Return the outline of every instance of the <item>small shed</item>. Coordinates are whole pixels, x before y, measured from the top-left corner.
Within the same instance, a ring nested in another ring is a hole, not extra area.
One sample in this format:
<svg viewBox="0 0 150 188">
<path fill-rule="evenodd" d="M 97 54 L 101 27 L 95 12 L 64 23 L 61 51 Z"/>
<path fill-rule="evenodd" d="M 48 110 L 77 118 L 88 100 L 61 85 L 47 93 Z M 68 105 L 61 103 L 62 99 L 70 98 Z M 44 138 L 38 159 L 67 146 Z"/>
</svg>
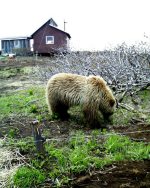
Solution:
<svg viewBox="0 0 150 188">
<path fill-rule="evenodd" d="M 69 47 L 69 39 L 71 38 L 70 34 L 64 31 L 57 28 L 57 25 L 53 19 L 51 18 L 32 34 L 31 37 L 33 40 L 33 50 L 35 53 L 42 54 L 51 54 L 59 52 L 64 52 L 68 51 Z"/>
<path fill-rule="evenodd" d="M 8 53 L 8 54 L 12 53 L 16 53 L 20 51 L 20 49 L 22 53 L 24 49 L 24 51 L 29 51 L 30 49 L 30 37 L 11 37 L 9 38 L 2 38 L 0 39 L 1 41 L 1 45 L 2 53 Z"/>
</svg>

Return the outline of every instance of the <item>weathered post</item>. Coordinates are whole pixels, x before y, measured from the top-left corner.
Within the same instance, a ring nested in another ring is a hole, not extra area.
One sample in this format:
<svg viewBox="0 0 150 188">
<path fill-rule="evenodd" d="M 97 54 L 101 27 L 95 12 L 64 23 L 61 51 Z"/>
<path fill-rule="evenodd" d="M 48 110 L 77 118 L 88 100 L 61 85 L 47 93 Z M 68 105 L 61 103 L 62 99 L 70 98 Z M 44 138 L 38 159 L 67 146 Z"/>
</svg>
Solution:
<svg viewBox="0 0 150 188">
<path fill-rule="evenodd" d="M 36 146 L 37 152 L 41 154 L 45 154 L 45 150 L 44 145 L 45 139 L 46 138 L 42 137 L 41 133 L 41 129 L 42 128 L 38 127 L 38 121 L 34 121 L 33 123 L 32 121 L 32 129 L 34 140 Z"/>
</svg>

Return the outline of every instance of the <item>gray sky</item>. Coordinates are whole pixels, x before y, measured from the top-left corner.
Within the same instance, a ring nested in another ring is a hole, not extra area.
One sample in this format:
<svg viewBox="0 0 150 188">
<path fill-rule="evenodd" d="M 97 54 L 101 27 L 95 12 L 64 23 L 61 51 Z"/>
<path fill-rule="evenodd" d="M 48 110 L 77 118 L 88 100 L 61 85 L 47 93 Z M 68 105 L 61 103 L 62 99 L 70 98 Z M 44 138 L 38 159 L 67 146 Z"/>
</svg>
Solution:
<svg viewBox="0 0 150 188">
<path fill-rule="evenodd" d="M 54 19 L 58 25 L 59 29 L 63 29 L 63 25 L 64 19 L 67 23 L 66 26 L 66 30 L 72 37 L 71 41 L 71 45 L 72 49 L 81 50 L 100 50 L 104 48 L 110 47 L 110 45 L 115 45 L 119 43 L 125 42 L 131 44 L 137 41 L 141 41 L 144 37 L 144 32 L 149 38 L 150 32 L 150 0 L 0 0 L 0 16 L 1 20 L 0 31 L 0 38 L 4 37 L 21 36 L 25 36 L 30 35 L 50 18 Z"/>
</svg>

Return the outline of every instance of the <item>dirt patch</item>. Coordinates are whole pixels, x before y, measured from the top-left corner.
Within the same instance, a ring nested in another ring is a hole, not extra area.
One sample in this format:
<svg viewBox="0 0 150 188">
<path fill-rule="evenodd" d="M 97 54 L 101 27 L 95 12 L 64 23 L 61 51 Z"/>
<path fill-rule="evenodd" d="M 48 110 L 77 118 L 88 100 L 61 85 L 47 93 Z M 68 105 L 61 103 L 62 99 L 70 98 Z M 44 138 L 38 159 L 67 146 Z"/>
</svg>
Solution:
<svg viewBox="0 0 150 188">
<path fill-rule="evenodd" d="M 38 123 L 38 125 L 41 129 L 44 136 L 49 139 L 52 138 L 67 137 L 71 134 L 70 133 L 78 130 L 82 130 L 85 134 L 89 135 L 93 130 L 86 126 L 71 120 L 67 121 L 53 120 L 54 121 L 42 120 L 44 121 Z M 15 137 L 20 138 L 24 138 L 30 136 L 32 136 L 32 125 L 35 120 L 33 118 L 29 117 L 25 117 L 21 116 L 21 117 L 17 116 L 13 116 L 6 119 L 4 119 L 1 123 L 0 129 L 1 129 L 0 133 L 0 137 L 5 137 L 3 136 L 8 135 L 10 130 L 14 129 L 15 131 Z M 143 141 L 141 142 L 149 143 L 150 141 L 150 124 L 142 122 L 137 122 L 136 124 L 120 125 L 121 126 L 109 125 L 108 128 L 108 135 L 116 133 L 116 134 L 128 136 L 134 141 L 139 142 Z M 101 131 L 99 128 L 99 133 L 101 136 Z"/>
<path fill-rule="evenodd" d="M 136 123 L 138 124 L 133 124 L 126 126 L 113 127 L 112 130 L 113 131 L 114 131 L 123 135 L 129 136 L 133 141 L 137 141 L 150 142 L 150 126 L 149 124 L 141 123 Z"/>
<path fill-rule="evenodd" d="M 48 64 L 47 63 L 47 61 L 46 61 L 47 59 L 42 59 L 42 61 L 39 57 L 37 60 L 34 58 L 27 60 L 25 59 L 26 60 L 20 59 L 12 59 L 5 61 L 0 61 L 0 68 L 10 67 L 11 68 L 18 68 L 28 66 L 44 65 Z"/>
<path fill-rule="evenodd" d="M 95 171 L 93 175 L 89 176 L 90 175 L 85 176 L 81 176 L 77 179 L 75 185 L 72 187 L 77 188 L 77 187 L 92 188 L 98 188 L 102 187 L 111 188 L 146 188 L 150 187 L 150 161 L 148 160 L 144 161 L 139 161 L 141 162 L 135 161 L 129 162 L 129 161 L 117 163 L 110 166 L 101 171 Z"/>
<path fill-rule="evenodd" d="M 49 121 L 46 120 L 40 123 L 39 122 L 39 127 L 41 127 L 43 134 L 47 134 L 47 138 L 51 138 L 66 137 L 72 132 L 77 130 L 81 130 L 85 132 L 86 134 L 90 134 L 93 130 L 83 125 L 81 125 L 71 121 L 59 121 L 61 120 Z M 150 142 L 150 124 L 142 123 L 138 123 L 136 124 L 117 126 L 111 126 L 110 124 L 108 131 L 108 135 L 115 132 L 117 134 L 129 136 L 133 141 L 137 141 Z M 21 117 L 12 117 L 5 120 L 4 119 L 1 125 L 1 132 L 0 136 L 5 135 L 3 134 L 8 134 L 9 130 L 15 128 L 17 131 L 17 135 L 16 135 L 18 138 L 23 137 L 32 136 L 32 123 L 35 121 L 31 118 Z"/>
<path fill-rule="evenodd" d="M 10 92 L 26 88 L 36 84 L 36 85 L 40 85 L 44 83 L 36 77 L 33 76 L 31 72 L 33 67 L 38 66 L 44 66 L 48 64 L 48 62 L 39 60 L 39 61 L 32 60 L 28 61 L 29 60 L 22 61 L 16 60 L 14 59 L 5 62 L 1 62 L 0 60 L 0 95 L 6 94 Z M 25 70 L 26 69 L 28 70 Z"/>
</svg>

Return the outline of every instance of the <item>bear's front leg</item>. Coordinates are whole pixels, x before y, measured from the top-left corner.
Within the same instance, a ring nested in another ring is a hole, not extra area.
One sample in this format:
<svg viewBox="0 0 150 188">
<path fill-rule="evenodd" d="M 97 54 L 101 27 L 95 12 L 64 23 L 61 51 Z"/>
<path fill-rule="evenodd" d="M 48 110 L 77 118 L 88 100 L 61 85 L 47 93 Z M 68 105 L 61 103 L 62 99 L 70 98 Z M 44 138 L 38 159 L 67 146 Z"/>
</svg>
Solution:
<svg viewBox="0 0 150 188">
<path fill-rule="evenodd" d="M 106 124 L 111 124 L 113 121 L 113 116 L 112 118 L 113 113 L 103 113 L 104 123 L 104 124 L 108 125 Z"/>
</svg>

